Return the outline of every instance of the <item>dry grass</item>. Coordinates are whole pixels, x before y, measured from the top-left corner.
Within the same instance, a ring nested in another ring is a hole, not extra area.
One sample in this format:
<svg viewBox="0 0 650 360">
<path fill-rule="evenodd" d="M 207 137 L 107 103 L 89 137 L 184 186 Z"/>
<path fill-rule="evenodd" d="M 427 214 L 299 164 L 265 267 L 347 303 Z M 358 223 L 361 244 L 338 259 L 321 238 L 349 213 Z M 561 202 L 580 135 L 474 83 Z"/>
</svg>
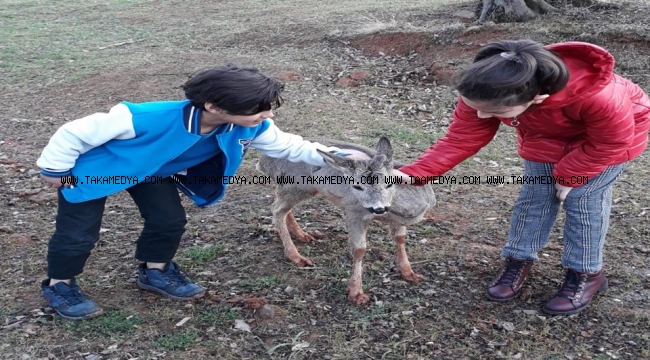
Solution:
<svg viewBox="0 0 650 360">
<path fill-rule="evenodd" d="M 35 161 L 50 135 L 65 121 L 102 110 L 120 100 L 140 101 L 182 98 L 178 87 L 195 69 L 230 62 L 259 67 L 265 72 L 288 80 L 284 106 L 276 113 L 276 122 L 285 130 L 308 136 L 326 136 L 373 145 L 381 134 L 391 137 L 398 158 L 409 162 L 445 133 L 455 99 L 445 86 L 449 73 L 461 67 L 480 44 L 493 39 L 527 37 L 546 42 L 569 40 L 591 41 L 611 49 L 618 61 L 617 71 L 649 89 L 647 6 L 640 2 L 622 6 L 621 10 L 569 9 L 565 14 L 525 24 L 490 25 L 474 30 L 450 16 L 457 8 L 474 9 L 472 4 L 441 6 L 442 2 L 420 0 L 405 2 L 365 1 L 163 1 L 61 2 L 4 0 L 0 9 L 1 29 L 0 60 L 3 134 L 0 145 L 0 179 L 5 184 L 0 209 L 0 258 L 5 265 L 0 278 L 0 355 L 8 359 L 209 359 L 363 359 L 650 359 L 648 216 L 649 157 L 644 155 L 630 164 L 615 190 L 612 223 L 605 256 L 611 289 L 582 314 L 569 317 L 545 317 L 538 311 L 560 282 L 561 227 L 556 228 L 521 298 L 507 305 L 485 301 L 483 291 L 498 267 L 498 255 L 508 228 L 510 210 L 519 189 L 514 185 L 437 185 L 439 204 L 431 220 L 409 228 L 408 251 L 415 270 L 427 278 L 416 286 L 402 281 L 394 269 L 394 247 L 384 229 L 374 225 L 369 232 L 369 250 L 365 258 L 364 285 L 372 300 L 368 306 L 352 307 L 344 296 L 351 263 L 340 211 L 319 200 L 303 204 L 295 214 L 306 228 L 327 234 L 325 239 L 299 249 L 317 263 L 314 269 L 298 269 L 283 259 L 281 243 L 270 230 L 270 188 L 254 185 L 232 186 L 221 204 L 203 211 L 186 202 L 189 221 L 178 259 L 210 295 L 194 303 L 173 302 L 135 288 L 134 242 L 141 227 L 134 204 L 124 193 L 109 198 L 102 227 L 106 230 L 79 280 L 84 290 L 108 312 L 102 318 L 76 323 L 60 320 L 44 305 L 38 284 L 45 274 L 45 254 L 56 210 L 53 197 L 35 175 Z M 456 176 L 520 175 L 514 131 L 504 127 L 490 145 L 448 174 Z M 274 312 L 272 317 L 250 308 L 249 298 L 265 299 Z M 339 79 L 353 76 L 356 70 L 368 75 L 357 87 L 338 86 Z M 254 176 L 255 153 L 250 153 L 240 173 Z M 236 320 L 247 320 L 252 332 L 235 329 Z M 192 318 L 181 326 L 174 326 L 186 317 Z"/>
</svg>

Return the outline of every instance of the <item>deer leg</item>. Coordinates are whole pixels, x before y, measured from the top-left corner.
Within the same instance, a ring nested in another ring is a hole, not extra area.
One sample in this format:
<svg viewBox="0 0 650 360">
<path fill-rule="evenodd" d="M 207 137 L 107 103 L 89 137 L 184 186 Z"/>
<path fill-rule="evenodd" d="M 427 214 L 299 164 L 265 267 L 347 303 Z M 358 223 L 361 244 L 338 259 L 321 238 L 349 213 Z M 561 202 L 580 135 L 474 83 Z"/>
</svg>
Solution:
<svg viewBox="0 0 650 360">
<path fill-rule="evenodd" d="M 396 250 L 397 256 L 396 265 L 399 272 L 403 279 L 412 282 L 418 282 L 423 279 L 423 276 L 414 272 L 408 259 L 405 246 L 406 230 L 405 226 L 397 224 L 391 224 L 390 229 L 391 235 L 396 244 Z"/>
<path fill-rule="evenodd" d="M 313 266 L 313 261 L 299 254 L 298 250 L 292 240 L 287 225 L 287 219 L 291 213 L 291 208 L 303 200 L 312 195 L 295 189 L 292 191 L 276 191 L 276 196 L 272 206 L 273 220 L 273 225 L 282 241 L 284 249 L 285 256 L 298 267 Z M 291 214 L 291 218 L 295 224 L 295 219 Z"/>
<path fill-rule="evenodd" d="M 356 219 L 348 218 L 348 227 L 349 241 L 351 248 L 353 259 L 353 264 L 352 273 L 348 281 L 348 298 L 354 305 L 360 305 L 368 302 L 370 297 L 363 292 L 362 278 L 363 266 L 362 261 L 366 251 L 366 231 L 367 223 L 360 219 Z"/>
<path fill-rule="evenodd" d="M 291 210 L 289 210 L 287 214 L 285 219 L 288 230 L 290 234 L 294 236 L 295 239 L 302 243 L 314 243 L 316 238 L 315 236 L 308 233 L 303 230 L 297 222 Z"/>
</svg>

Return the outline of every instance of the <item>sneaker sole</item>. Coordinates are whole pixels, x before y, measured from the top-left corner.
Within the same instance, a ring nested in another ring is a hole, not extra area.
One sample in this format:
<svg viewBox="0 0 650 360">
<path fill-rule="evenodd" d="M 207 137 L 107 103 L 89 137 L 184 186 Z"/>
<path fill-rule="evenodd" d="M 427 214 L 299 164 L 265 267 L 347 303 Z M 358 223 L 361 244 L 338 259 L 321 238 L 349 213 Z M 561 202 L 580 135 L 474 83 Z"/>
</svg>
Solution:
<svg viewBox="0 0 650 360">
<path fill-rule="evenodd" d="M 97 312 L 87 315 L 79 317 L 75 317 L 62 314 L 55 309 L 54 309 L 59 316 L 65 319 L 70 320 L 77 320 L 75 321 L 89 319 L 97 317 L 103 314 L 104 313 L 103 309 L 101 309 Z"/>
<path fill-rule="evenodd" d="M 547 314 L 552 315 L 572 315 L 580 312 L 584 310 L 590 305 L 593 300 L 593 297 L 588 303 L 581 307 L 576 309 L 565 312 L 559 312 L 550 310 L 545 307 L 542 308 L 542 311 Z M 605 282 L 594 296 L 598 294 L 604 293 L 607 289 L 608 287 L 608 283 L 606 280 Z"/>
<path fill-rule="evenodd" d="M 205 294 L 205 291 L 199 294 L 189 297 L 181 297 L 170 294 L 156 287 L 142 283 L 138 281 L 136 283 L 138 287 L 144 290 L 150 291 L 153 292 L 158 293 L 174 300 L 183 301 L 193 300 L 202 298 Z"/>
</svg>

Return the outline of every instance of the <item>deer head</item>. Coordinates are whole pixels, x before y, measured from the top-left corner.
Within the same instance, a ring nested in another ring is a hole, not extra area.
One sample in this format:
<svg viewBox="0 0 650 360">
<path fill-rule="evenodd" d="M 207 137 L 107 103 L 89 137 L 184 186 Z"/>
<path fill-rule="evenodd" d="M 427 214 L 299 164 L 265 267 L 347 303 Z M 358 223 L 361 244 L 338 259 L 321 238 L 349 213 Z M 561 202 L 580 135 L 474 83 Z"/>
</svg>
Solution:
<svg viewBox="0 0 650 360">
<path fill-rule="evenodd" d="M 395 193 L 395 189 L 392 183 L 385 179 L 391 175 L 393 167 L 393 151 L 389 140 L 385 137 L 381 137 L 377 145 L 375 156 L 368 160 L 354 160 L 341 156 L 334 155 L 318 150 L 328 165 L 354 180 L 346 186 L 349 186 L 349 195 L 357 199 L 362 206 L 372 213 L 381 214 L 387 212 L 392 202 Z"/>
</svg>

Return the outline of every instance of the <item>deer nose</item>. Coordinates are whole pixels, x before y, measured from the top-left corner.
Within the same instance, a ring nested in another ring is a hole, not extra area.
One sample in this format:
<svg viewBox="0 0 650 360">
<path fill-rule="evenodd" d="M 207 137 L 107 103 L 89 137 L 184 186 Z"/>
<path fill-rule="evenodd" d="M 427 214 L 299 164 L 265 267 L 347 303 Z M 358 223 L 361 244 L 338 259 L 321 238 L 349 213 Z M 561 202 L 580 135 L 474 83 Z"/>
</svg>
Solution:
<svg viewBox="0 0 650 360">
<path fill-rule="evenodd" d="M 389 207 L 379 207 L 377 208 L 366 208 L 371 212 L 377 214 L 383 214 L 388 211 Z"/>
</svg>

